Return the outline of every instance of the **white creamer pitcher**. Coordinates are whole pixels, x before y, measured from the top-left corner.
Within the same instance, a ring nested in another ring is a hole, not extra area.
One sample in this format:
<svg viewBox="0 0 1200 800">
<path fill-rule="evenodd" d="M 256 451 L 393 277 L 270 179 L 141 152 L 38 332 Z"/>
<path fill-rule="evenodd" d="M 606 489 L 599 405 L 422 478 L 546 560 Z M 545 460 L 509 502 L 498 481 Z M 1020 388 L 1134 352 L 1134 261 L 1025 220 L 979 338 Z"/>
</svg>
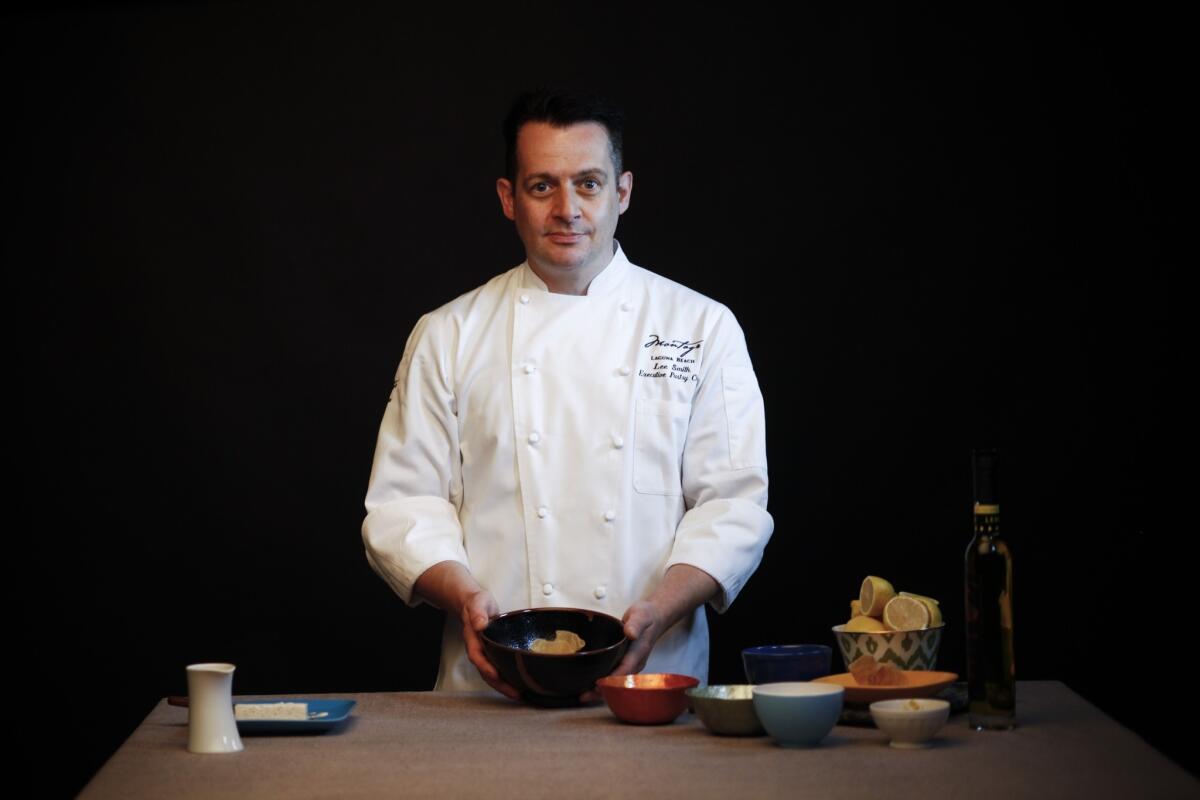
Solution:
<svg viewBox="0 0 1200 800">
<path fill-rule="evenodd" d="M 189 700 L 189 728 L 188 751 L 195 753 L 223 753 L 238 752 L 244 749 L 237 727 L 232 704 L 232 681 L 235 665 L 226 663 L 201 663 L 187 666 Z"/>
</svg>

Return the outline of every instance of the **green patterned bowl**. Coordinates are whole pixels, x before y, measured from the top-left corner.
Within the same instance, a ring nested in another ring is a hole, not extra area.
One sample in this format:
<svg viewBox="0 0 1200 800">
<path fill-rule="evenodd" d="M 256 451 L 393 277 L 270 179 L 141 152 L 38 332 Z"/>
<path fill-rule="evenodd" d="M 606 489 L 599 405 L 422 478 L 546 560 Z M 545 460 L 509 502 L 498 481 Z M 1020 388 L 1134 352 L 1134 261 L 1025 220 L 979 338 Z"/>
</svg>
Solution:
<svg viewBox="0 0 1200 800">
<path fill-rule="evenodd" d="M 845 632 L 843 624 L 832 627 L 848 672 L 850 664 L 863 655 L 872 655 L 879 663 L 891 663 L 902 670 L 934 670 L 944 625 L 917 631 L 902 631 L 881 633 Z"/>
</svg>

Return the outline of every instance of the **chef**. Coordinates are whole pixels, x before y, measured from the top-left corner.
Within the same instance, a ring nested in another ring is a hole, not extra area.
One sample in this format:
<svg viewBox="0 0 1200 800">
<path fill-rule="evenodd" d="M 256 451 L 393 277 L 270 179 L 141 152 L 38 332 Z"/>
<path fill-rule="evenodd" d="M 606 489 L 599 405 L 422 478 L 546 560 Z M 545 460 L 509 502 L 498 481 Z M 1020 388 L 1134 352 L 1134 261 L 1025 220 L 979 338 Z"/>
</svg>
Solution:
<svg viewBox="0 0 1200 800">
<path fill-rule="evenodd" d="M 614 238 L 619 216 L 629 208 L 634 176 L 622 167 L 622 113 L 603 99 L 538 91 L 518 98 L 505 122 L 509 169 L 496 185 L 504 215 L 514 222 L 526 253 L 526 261 L 419 319 L 408 340 L 379 432 L 362 529 L 368 563 L 408 605 L 428 602 L 447 611 L 436 690 L 493 689 L 517 697 L 483 653 L 478 633 L 501 611 L 543 606 L 589 608 L 622 618 L 631 646 L 613 674 L 647 671 L 684 673 L 708 682 L 708 635 L 704 603 L 723 613 L 758 565 L 773 527 L 768 505 L 763 402 L 741 328 L 727 307 L 632 263 Z"/>
</svg>

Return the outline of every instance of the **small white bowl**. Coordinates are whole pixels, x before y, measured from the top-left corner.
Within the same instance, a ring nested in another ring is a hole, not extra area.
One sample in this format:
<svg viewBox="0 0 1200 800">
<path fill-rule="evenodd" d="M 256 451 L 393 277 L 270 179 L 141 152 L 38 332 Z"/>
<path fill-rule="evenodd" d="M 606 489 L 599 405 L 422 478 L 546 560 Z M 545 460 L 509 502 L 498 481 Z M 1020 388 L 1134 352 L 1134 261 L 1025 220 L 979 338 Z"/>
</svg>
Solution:
<svg viewBox="0 0 1200 800">
<path fill-rule="evenodd" d="M 880 700 L 869 705 L 870 711 L 877 727 L 891 738 L 891 748 L 912 749 L 930 747 L 928 742 L 944 725 L 949 718 L 950 704 L 945 700 L 922 698 Z"/>
</svg>

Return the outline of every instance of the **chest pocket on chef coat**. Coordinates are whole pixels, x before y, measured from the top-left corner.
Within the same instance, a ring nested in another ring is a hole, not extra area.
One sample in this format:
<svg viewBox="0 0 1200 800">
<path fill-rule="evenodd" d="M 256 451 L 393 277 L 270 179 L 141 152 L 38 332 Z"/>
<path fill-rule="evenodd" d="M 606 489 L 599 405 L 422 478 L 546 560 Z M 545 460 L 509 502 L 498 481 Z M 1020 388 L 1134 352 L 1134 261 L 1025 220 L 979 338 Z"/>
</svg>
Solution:
<svg viewBox="0 0 1200 800">
<path fill-rule="evenodd" d="M 682 495 L 681 478 L 681 458 L 687 434 L 691 408 L 687 403 L 669 401 L 638 399 L 635 420 L 634 487 L 639 493 L 678 496 Z"/>
</svg>

